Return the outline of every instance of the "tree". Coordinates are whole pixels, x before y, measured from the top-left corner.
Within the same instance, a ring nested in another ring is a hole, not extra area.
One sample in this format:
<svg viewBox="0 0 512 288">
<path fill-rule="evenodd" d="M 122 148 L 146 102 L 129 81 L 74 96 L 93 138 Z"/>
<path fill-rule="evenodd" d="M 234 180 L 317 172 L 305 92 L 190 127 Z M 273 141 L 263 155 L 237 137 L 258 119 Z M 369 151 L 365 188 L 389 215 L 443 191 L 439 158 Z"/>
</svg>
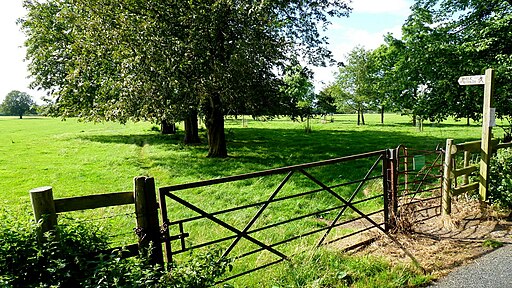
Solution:
<svg viewBox="0 0 512 288">
<path fill-rule="evenodd" d="M 35 103 L 30 95 L 24 92 L 16 91 L 18 90 L 13 90 L 7 94 L 4 100 L 1 105 L 1 109 L 5 114 L 19 116 L 19 119 L 22 119 L 24 114 L 29 111 L 34 107 Z"/>
<path fill-rule="evenodd" d="M 319 37 L 318 29 L 328 23 L 328 16 L 336 17 L 348 15 L 349 9 L 345 1 L 335 0 L 244 1 L 210 0 L 179 1 L 167 0 L 154 1 L 132 0 L 109 1 L 105 0 L 49 0 L 44 2 L 24 1 L 29 14 L 22 22 L 27 37 L 27 58 L 33 63 L 28 67 L 35 78 L 34 86 L 46 89 L 51 88 L 56 114 L 63 116 L 78 116 L 97 121 L 108 120 L 164 120 L 193 122 L 194 115 L 203 114 L 208 131 L 209 157 L 227 157 L 227 151 L 224 130 L 224 116 L 232 111 L 241 111 L 258 114 L 275 112 L 270 107 L 285 102 L 281 96 L 272 97 L 280 84 L 279 75 L 292 60 L 302 55 L 310 64 L 323 65 L 332 55 L 326 48 L 326 39 Z M 49 64 L 56 67 L 42 67 Z"/>
<path fill-rule="evenodd" d="M 458 41 L 443 41 L 445 45 L 451 44 L 459 53 L 460 65 L 452 80 L 452 85 L 457 86 L 456 80 L 459 76 L 468 75 L 483 74 L 485 69 L 493 67 L 496 71 L 496 93 L 495 104 L 498 116 L 503 117 L 511 114 L 512 108 L 511 100 L 512 86 L 512 40 L 510 36 L 512 32 L 512 1 L 492 0 L 474 0 L 470 1 L 464 0 L 422 0 L 417 2 L 415 6 L 419 9 L 428 9 L 436 18 L 436 22 L 441 24 L 434 29 L 439 31 L 443 30 L 452 37 L 457 36 Z M 464 106 L 453 114 L 457 117 L 479 118 L 481 113 L 481 90 L 474 87 L 459 87 L 459 98 L 456 104 L 461 104 Z M 459 111 L 468 111 L 467 116 Z"/>
<path fill-rule="evenodd" d="M 316 108 L 318 113 L 324 117 L 324 121 L 327 114 L 332 114 L 336 112 L 336 94 L 334 89 L 333 91 L 333 85 L 328 85 L 321 90 L 317 96 Z"/>
<path fill-rule="evenodd" d="M 357 125 L 365 125 L 364 113 L 372 102 L 376 95 L 374 84 L 375 83 L 373 66 L 371 55 L 371 51 L 368 51 L 363 48 L 358 46 L 351 50 L 347 56 L 347 64 L 339 68 L 339 71 L 336 82 L 339 86 L 341 91 L 340 92 L 338 102 L 340 106 L 345 106 L 349 107 L 358 113 Z"/>
<path fill-rule="evenodd" d="M 281 90 L 292 103 L 294 104 L 293 111 L 288 112 L 293 118 L 300 117 L 302 122 L 304 118 L 312 117 L 313 111 L 313 103 L 315 99 L 314 86 L 311 80 L 312 74 L 309 70 L 299 65 L 294 65 L 296 66 L 289 67 L 283 79 L 284 85 L 282 85 Z"/>
<path fill-rule="evenodd" d="M 372 58 L 374 59 L 375 81 L 375 90 L 377 96 L 375 99 L 375 106 L 378 107 L 381 113 L 381 123 L 384 124 L 384 115 L 385 109 L 399 110 L 399 106 L 398 101 L 396 101 L 397 96 L 401 94 L 402 89 L 398 81 L 396 66 L 399 60 L 400 54 L 400 45 L 401 41 L 394 38 L 391 34 L 387 34 L 384 38 L 385 44 L 383 44 L 376 49 L 372 51 Z"/>
<path fill-rule="evenodd" d="M 460 76 L 482 74 L 486 68 L 494 67 L 498 73 L 495 105 L 500 116 L 507 115 L 512 107 L 510 98 L 512 86 L 511 49 L 512 43 L 509 36 L 512 31 L 512 6 L 510 1 L 488 0 L 417 0 L 408 19 L 402 28 L 402 40 L 386 37 L 386 44 L 380 48 L 380 55 L 387 64 L 381 66 L 385 76 L 379 78 L 379 86 L 384 87 L 392 82 L 398 90 L 389 94 L 397 108 L 403 111 L 408 111 L 413 115 L 413 125 L 417 116 L 434 121 L 440 121 L 451 115 L 457 118 L 466 118 L 469 126 L 469 119 L 478 120 L 481 116 L 481 90 L 476 87 L 460 87 L 456 81 Z"/>
<path fill-rule="evenodd" d="M 307 122 L 306 132 L 311 132 L 310 119 L 313 115 L 315 97 L 314 86 L 311 80 L 312 74 L 309 70 L 299 65 L 294 65 L 289 68 L 283 79 L 284 84 L 282 87 L 282 93 L 293 103 L 292 109 L 289 113 L 294 120 L 298 116 L 303 123 L 305 117 Z"/>
</svg>

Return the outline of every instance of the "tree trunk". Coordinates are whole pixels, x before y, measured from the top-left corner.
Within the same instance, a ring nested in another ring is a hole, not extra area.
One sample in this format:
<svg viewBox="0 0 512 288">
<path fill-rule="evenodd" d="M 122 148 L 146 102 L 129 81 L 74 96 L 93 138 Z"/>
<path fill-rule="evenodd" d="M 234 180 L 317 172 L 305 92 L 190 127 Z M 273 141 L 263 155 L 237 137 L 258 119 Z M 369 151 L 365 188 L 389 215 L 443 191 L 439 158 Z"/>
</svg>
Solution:
<svg viewBox="0 0 512 288">
<path fill-rule="evenodd" d="M 466 126 L 470 126 L 470 117 L 467 117 L 467 121 Z"/>
<path fill-rule="evenodd" d="M 364 112 L 365 111 L 361 110 L 361 115 L 362 125 L 365 125 Z"/>
<path fill-rule="evenodd" d="M 306 127 L 306 133 L 310 133 L 311 131 L 310 122 L 310 118 L 308 115 L 306 122 L 307 120 Z"/>
<path fill-rule="evenodd" d="M 381 105 L 381 124 L 384 124 L 384 110 L 385 110 L 383 105 L 382 107 Z"/>
<path fill-rule="evenodd" d="M 19 119 L 22 119 L 22 116 L 24 115 L 20 114 L 19 117 Z"/>
<path fill-rule="evenodd" d="M 361 117 L 360 113 L 360 109 L 358 107 L 357 112 L 357 124 L 359 127 L 360 123 L 360 117 Z"/>
<path fill-rule="evenodd" d="M 210 98 L 210 105 L 206 109 L 205 122 L 207 130 L 208 136 L 208 144 L 209 146 L 208 157 L 224 158 L 227 157 L 227 150 L 225 137 L 224 124 L 224 119 L 222 111 L 222 105 L 219 93 L 214 93 Z"/>
<path fill-rule="evenodd" d="M 184 144 L 197 144 L 201 143 L 198 133 L 198 123 L 197 110 L 194 110 L 187 116 L 184 122 L 185 130 Z"/>
<path fill-rule="evenodd" d="M 166 119 L 162 119 L 161 124 L 161 134 L 165 135 L 172 134 L 176 134 L 176 127 L 175 123 L 167 121 Z"/>
<path fill-rule="evenodd" d="M 413 123 L 412 123 L 415 128 L 417 124 L 417 116 L 415 112 L 413 112 Z M 413 97 L 413 101 L 417 101 L 418 98 L 417 97 L 418 91 L 417 90 L 419 89 L 415 88 L 414 90 Z"/>
</svg>

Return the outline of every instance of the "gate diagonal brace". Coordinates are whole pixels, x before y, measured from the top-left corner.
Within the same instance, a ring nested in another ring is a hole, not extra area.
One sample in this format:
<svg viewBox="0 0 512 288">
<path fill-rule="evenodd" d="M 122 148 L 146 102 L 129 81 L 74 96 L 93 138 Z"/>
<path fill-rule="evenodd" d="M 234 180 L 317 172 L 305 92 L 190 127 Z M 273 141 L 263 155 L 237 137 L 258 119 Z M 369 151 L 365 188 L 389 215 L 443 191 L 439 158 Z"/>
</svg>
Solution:
<svg viewBox="0 0 512 288">
<path fill-rule="evenodd" d="M 255 244 L 276 255 L 288 261 L 288 257 L 279 251 L 267 245 L 251 236 L 228 224 L 206 212 L 202 210 L 196 206 L 184 200 L 173 194 L 165 193 L 165 195 L 169 197 L 173 200 L 193 211 L 223 227 Z"/>
<path fill-rule="evenodd" d="M 382 159 L 382 155 L 381 155 L 372 166 L 367 173 L 364 178 L 359 184 L 357 188 L 356 188 L 347 202 L 351 204 L 355 197 L 359 192 L 364 184 L 368 179 L 375 168 L 381 160 Z M 348 205 L 344 205 L 332 222 L 331 224 L 320 240 L 317 244 L 317 247 L 321 246 L 338 221 L 344 213 L 348 207 Z"/>
<path fill-rule="evenodd" d="M 257 212 L 249 222 L 244 228 L 242 232 L 243 234 L 238 235 L 238 236 L 231 244 L 223 254 L 222 257 L 227 257 L 229 254 L 231 252 L 242 237 L 242 235 L 246 235 L 248 231 L 253 225 L 269 205 L 272 200 L 274 199 L 284 186 L 289 180 L 294 173 L 294 171 L 290 171 L 275 190 L 267 200 L 260 208 Z"/>
<path fill-rule="evenodd" d="M 310 174 L 305 171 L 301 169 L 300 172 L 302 173 L 311 180 L 318 185 L 331 194 L 336 198 L 349 207 L 355 212 L 368 221 L 375 227 L 381 231 L 387 236 L 411 259 L 415 266 L 422 270 L 423 272 L 427 272 L 420 264 L 414 256 L 394 237 L 383 228 L 377 223 L 357 208 L 352 204 L 348 202 L 327 186 Z"/>
</svg>

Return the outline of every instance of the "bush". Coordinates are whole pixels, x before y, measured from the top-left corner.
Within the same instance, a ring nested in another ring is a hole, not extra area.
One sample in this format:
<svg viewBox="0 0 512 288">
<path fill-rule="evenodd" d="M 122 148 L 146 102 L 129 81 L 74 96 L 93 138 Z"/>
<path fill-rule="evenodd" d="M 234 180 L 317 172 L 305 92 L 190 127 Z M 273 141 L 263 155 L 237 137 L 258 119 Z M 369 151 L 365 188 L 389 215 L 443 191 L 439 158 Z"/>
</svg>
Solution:
<svg viewBox="0 0 512 288">
<path fill-rule="evenodd" d="M 180 265 L 172 264 L 172 274 L 161 267 L 148 264 L 147 257 L 122 259 L 120 250 L 110 255 L 97 255 L 99 251 L 108 248 L 107 237 L 100 228 L 82 223 L 61 223 L 58 227 L 58 239 L 51 233 L 45 234 L 45 240 L 42 244 L 38 244 L 36 233 L 38 225 L 26 219 L 17 219 L 11 216 L 4 211 L 0 211 L 0 283 L 0 287 L 198 287 L 211 287 L 217 278 L 231 268 L 229 259 L 220 258 L 220 250 L 212 250 L 204 254 L 198 255 L 188 262 Z"/>
<path fill-rule="evenodd" d="M 187 262 L 179 265 L 174 263 L 170 268 L 171 274 L 160 266 L 153 266 L 148 264 L 148 257 L 138 258 L 122 259 L 119 257 L 114 257 L 101 262 L 98 266 L 93 276 L 83 283 L 83 287 L 95 287 L 99 288 L 104 287 L 149 287 L 197 288 L 210 287 L 214 285 L 216 279 L 224 274 L 229 269 L 231 269 L 230 260 L 224 258 L 220 258 L 220 250 L 213 249 L 203 254 L 197 255 Z"/>
<path fill-rule="evenodd" d="M 512 151 L 511 147 L 506 149 L 501 149 L 491 158 L 489 182 L 489 190 L 488 195 L 490 203 L 503 208 L 512 208 Z"/>
<path fill-rule="evenodd" d="M 92 225 L 83 225 L 71 224 L 60 225 L 58 229 L 59 241 L 50 233 L 46 234 L 44 243 L 38 244 L 36 233 L 37 224 L 29 221 L 16 219 L 4 212 L 0 212 L 0 219 L 2 223 L 0 229 L 0 284 L 9 287 L 76 287 L 82 279 L 88 277 L 87 272 L 95 262 L 89 260 L 91 253 L 107 247 L 106 237 L 102 236 Z"/>
</svg>

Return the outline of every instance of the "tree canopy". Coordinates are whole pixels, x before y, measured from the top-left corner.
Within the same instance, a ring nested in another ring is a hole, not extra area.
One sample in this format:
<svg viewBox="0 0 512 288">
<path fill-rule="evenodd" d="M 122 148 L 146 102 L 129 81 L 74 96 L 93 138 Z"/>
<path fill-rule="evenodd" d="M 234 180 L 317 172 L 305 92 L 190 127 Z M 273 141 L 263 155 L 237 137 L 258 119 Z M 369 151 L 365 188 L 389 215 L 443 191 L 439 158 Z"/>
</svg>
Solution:
<svg viewBox="0 0 512 288">
<path fill-rule="evenodd" d="M 385 39 L 386 43 L 374 51 L 377 57 L 381 72 L 377 80 L 381 97 L 392 100 L 393 106 L 402 111 L 411 113 L 415 119 L 415 115 L 434 121 L 439 121 L 451 116 L 476 120 L 481 118 L 482 90 L 477 87 L 460 87 L 456 81 L 460 76 L 483 74 L 486 68 L 495 68 L 497 77 L 495 103 L 499 117 L 509 117 L 512 106 L 511 96 L 512 88 L 512 41 L 510 36 L 512 32 L 512 1 L 492 0 L 417 0 L 412 7 L 412 13 L 402 27 L 402 39 L 396 39 L 388 34 Z"/>
<path fill-rule="evenodd" d="M 339 72 L 337 76 L 336 83 L 340 88 L 338 98 L 338 104 L 342 107 L 347 107 L 352 110 L 357 112 L 358 116 L 357 125 L 365 124 L 364 117 L 364 113 L 373 103 L 376 97 L 375 77 L 375 66 L 371 51 L 370 51 L 358 46 L 352 49 L 347 56 L 347 63 L 339 68 Z"/>
<path fill-rule="evenodd" d="M 179 121 L 203 115 L 208 132 L 209 157 L 227 157 L 224 129 L 223 116 L 232 113 L 260 115 L 279 113 L 274 107 L 286 106 L 287 101 L 282 93 L 278 93 L 285 67 L 291 64 L 293 59 L 304 59 L 310 64 L 325 65 L 332 55 L 326 48 L 326 39 L 321 37 L 319 31 L 329 23 L 328 17 L 348 16 L 350 9 L 343 0 L 314 0 L 310 1 L 290 0 L 255 1 L 209 0 L 180 1 L 174 0 L 147 1 L 139 0 L 62 0 L 28 1 L 24 4 L 29 13 L 21 22 L 27 37 L 27 57 L 30 61 L 29 69 L 34 78 L 33 86 L 48 90 L 53 101 L 54 114 L 66 117 L 77 116 L 90 120 L 126 120 Z"/>
<path fill-rule="evenodd" d="M 35 104 L 30 95 L 24 92 L 16 91 L 18 90 L 13 90 L 7 94 L 5 98 L 0 107 L 3 112 L 8 115 L 19 116 L 20 119 L 22 119 L 24 114 L 28 112 L 32 109 Z"/>
</svg>

